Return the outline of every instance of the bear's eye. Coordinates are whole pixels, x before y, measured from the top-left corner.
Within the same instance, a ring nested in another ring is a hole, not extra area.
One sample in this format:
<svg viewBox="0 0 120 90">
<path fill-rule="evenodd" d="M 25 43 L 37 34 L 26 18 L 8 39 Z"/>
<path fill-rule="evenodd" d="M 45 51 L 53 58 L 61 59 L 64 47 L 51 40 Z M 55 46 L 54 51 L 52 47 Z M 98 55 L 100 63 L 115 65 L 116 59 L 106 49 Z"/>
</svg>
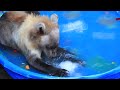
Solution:
<svg viewBox="0 0 120 90">
<path fill-rule="evenodd" d="M 45 34 L 44 29 L 45 31 L 45 24 L 43 23 L 38 23 L 36 26 L 38 31 L 36 32 L 41 35 Z"/>
<path fill-rule="evenodd" d="M 44 33 L 44 31 L 42 27 L 39 27 L 39 33 L 43 35 Z"/>
</svg>

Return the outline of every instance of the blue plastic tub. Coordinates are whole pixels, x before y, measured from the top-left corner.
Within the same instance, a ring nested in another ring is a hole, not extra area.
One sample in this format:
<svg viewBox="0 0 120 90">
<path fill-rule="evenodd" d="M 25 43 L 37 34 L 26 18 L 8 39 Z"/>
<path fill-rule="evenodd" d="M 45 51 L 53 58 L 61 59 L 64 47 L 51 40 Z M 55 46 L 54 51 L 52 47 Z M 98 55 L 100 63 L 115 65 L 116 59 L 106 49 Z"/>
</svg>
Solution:
<svg viewBox="0 0 120 90">
<path fill-rule="evenodd" d="M 120 78 L 120 47 L 119 49 L 120 43 L 120 23 L 119 18 L 120 16 L 119 11 L 69 11 L 41 11 L 41 15 L 44 14 L 49 16 L 54 13 L 58 14 L 59 18 L 60 32 L 60 46 L 68 50 L 77 54 L 77 56 L 78 56 L 86 61 L 86 67 L 79 70 L 80 71 L 77 72 L 82 74 L 80 76 L 66 77 L 68 78 L 60 77 L 56 77 L 50 76 L 43 74 L 36 70 L 30 67 L 30 70 L 26 70 L 24 67 L 27 63 L 25 57 L 17 51 L 15 54 L 14 50 L 3 47 L 5 46 L 0 45 L 0 64 L 2 64 L 10 76 L 15 79 L 115 79 Z"/>
</svg>

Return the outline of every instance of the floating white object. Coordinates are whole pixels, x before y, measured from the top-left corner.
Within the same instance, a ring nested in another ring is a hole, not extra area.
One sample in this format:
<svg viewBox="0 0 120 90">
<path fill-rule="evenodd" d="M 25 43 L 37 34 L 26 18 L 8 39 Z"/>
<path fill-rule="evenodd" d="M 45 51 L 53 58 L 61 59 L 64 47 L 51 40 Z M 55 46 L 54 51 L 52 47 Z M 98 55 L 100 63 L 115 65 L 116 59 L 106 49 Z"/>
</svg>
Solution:
<svg viewBox="0 0 120 90">
<path fill-rule="evenodd" d="M 72 76 L 81 76 L 81 73 L 76 72 L 76 70 L 80 65 L 76 63 L 72 63 L 71 61 L 63 61 L 65 62 L 61 62 L 59 65 L 60 68 L 65 69 L 69 71 L 69 75 Z"/>
</svg>

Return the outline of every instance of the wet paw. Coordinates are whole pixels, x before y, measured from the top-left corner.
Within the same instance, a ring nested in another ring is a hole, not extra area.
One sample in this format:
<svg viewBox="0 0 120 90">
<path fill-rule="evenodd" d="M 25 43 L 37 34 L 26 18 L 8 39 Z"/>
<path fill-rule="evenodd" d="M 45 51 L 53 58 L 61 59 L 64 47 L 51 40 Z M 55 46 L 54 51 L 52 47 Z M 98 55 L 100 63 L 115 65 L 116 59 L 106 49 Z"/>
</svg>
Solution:
<svg viewBox="0 0 120 90">
<path fill-rule="evenodd" d="M 63 69 L 58 69 L 58 70 L 51 74 L 49 75 L 61 77 L 65 77 L 68 76 L 69 72 L 67 70 Z"/>
</svg>

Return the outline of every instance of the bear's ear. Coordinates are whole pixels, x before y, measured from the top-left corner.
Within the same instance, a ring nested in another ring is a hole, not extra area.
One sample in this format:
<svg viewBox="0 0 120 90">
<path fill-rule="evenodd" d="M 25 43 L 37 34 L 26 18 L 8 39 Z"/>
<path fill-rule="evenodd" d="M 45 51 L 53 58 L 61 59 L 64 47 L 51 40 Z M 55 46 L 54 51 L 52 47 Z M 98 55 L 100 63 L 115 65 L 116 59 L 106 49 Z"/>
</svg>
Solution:
<svg viewBox="0 0 120 90">
<path fill-rule="evenodd" d="M 58 15 L 56 14 L 52 14 L 50 17 L 50 19 L 53 21 L 51 22 L 58 23 Z"/>
<path fill-rule="evenodd" d="M 24 21 L 27 15 L 28 14 L 23 11 L 10 11 L 6 13 L 7 15 L 7 19 L 14 22 L 20 23 Z"/>
</svg>

